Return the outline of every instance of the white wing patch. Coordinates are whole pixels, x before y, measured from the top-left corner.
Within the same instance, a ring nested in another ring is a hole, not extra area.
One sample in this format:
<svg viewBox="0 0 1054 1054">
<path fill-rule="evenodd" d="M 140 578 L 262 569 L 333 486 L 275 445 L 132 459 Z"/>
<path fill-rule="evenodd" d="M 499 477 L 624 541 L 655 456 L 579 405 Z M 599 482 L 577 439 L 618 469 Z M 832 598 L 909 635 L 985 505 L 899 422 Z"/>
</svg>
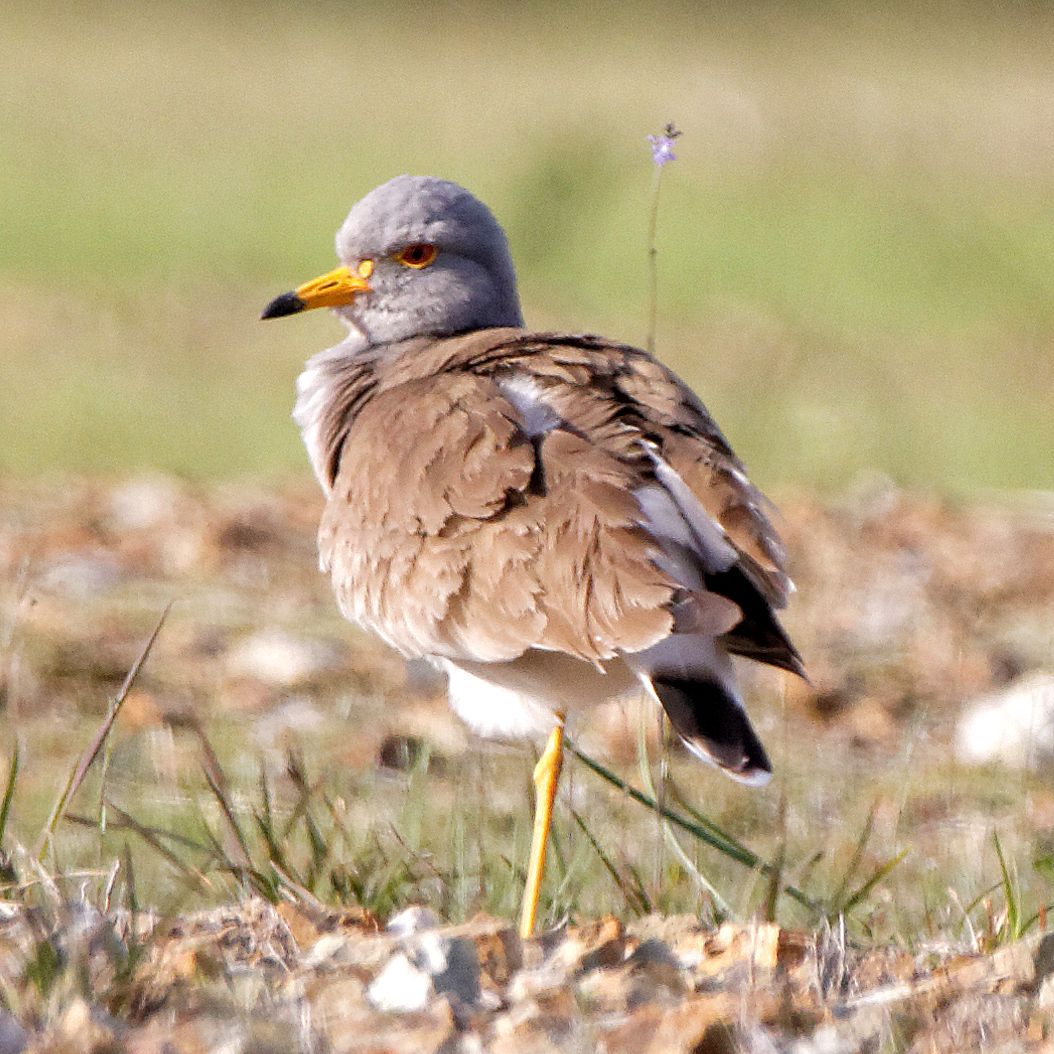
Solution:
<svg viewBox="0 0 1054 1054">
<path fill-rule="evenodd" d="M 662 552 L 656 563 L 688 588 L 699 589 L 702 585 L 701 576 L 690 557 L 695 557 L 703 571 L 714 573 L 729 570 L 738 559 L 737 551 L 729 541 L 723 529 L 707 512 L 678 473 L 646 443 L 645 448 L 653 464 L 657 482 L 640 487 L 634 493 L 642 514 L 641 524 L 656 540 Z"/>
<path fill-rule="evenodd" d="M 530 376 L 520 373 L 510 373 L 497 380 L 499 390 L 521 417 L 523 430 L 531 437 L 543 435 L 560 427 L 563 423 L 563 419 L 546 400 L 544 392 L 540 385 Z"/>
</svg>

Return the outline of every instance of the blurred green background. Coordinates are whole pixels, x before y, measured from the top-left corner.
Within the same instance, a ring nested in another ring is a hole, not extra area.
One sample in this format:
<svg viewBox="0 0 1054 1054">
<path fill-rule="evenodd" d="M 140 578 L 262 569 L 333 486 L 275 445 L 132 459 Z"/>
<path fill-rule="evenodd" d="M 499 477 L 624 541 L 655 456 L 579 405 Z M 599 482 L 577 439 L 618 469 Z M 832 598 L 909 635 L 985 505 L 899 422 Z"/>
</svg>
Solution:
<svg viewBox="0 0 1054 1054">
<path fill-rule="evenodd" d="M 840 489 L 862 472 L 879 469 L 904 483 L 953 492 L 1054 485 L 1054 11 L 1047 5 L 783 3 L 582 5 L 539 1 L 525 4 L 34 3 L 8 0 L 0 47 L 0 470 L 19 475 L 79 471 L 117 474 L 147 466 L 204 478 L 308 472 L 289 413 L 295 376 L 305 356 L 339 339 L 343 330 L 326 314 L 261 325 L 258 311 L 275 294 L 333 265 L 332 233 L 355 198 L 398 172 L 438 173 L 468 185 L 491 205 L 510 234 L 529 321 L 643 342 L 647 315 L 646 228 L 652 168 L 644 136 L 673 119 L 686 133 L 664 178 L 660 227 L 659 354 L 698 389 L 762 484 Z"/>
</svg>

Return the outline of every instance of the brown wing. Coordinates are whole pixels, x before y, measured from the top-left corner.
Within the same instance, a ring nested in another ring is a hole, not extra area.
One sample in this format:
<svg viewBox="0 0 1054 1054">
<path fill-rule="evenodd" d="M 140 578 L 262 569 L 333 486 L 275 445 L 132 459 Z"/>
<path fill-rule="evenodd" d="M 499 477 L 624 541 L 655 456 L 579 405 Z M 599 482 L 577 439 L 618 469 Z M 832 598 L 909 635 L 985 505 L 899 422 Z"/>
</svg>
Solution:
<svg viewBox="0 0 1054 1054">
<path fill-rule="evenodd" d="M 320 530 L 320 550 L 344 612 L 407 654 L 494 661 L 514 658 L 533 646 L 561 651 L 595 661 L 644 648 L 668 635 L 674 623 L 670 605 L 678 586 L 651 559 L 654 543 L 638 524 L 639 512 L 631 492 L 648 468 L 642 451 L 624 458 L 578 433 L 559 426 L 533 437 L 522 414 L 506 397 L 496 379 L 458 370 L 410 380 L 378 392 L 360 411 L 344 438 L 339 467 Z"/>
<path fill-rule="evenodd" d="M 704 407 L 683 383 L 644 352 L 594 338 L 493 329 L 446 340 L 416 341 L 378 361 L 367 399 L 344 434 L 319 544 L 345 613 L 410 655 L 433 654 L 490 661 L 513 658 L 531 647 L 551 648 L 595 661 L 648 647 L 683 625 L 718 625 L 728 649 L 801 672 L 800 660 L 772 614 L 789 592 L 781 548 L 763 501 Z M 691 538 L 660 538 L 641 512 L 641 494 L 656 492 L 687 524 Z"/>
<path fill-rule="evenodd" d="M 746 476 L 744 467 L 698 397 L 674 374 L 644 351 L 593 337 L 528 334 L 517 337 L 523 354 L 522 367 L 538 378 L 550 378 L 553 404 L 574 422 L 583 401 L 579 393 L 587 388 L 607 418 L 601 441 L 623 450 L 643 437 L 683 483 L 735 552 L 732 566 L 721 570 L 703 568 L 706 590 L 735 602 L 743 617 L 722 639 L 730 651 L 804 675 L 802 660 L 776 618 L 773 609 L 783 608 L 793 587 L 784 569 L 785 552 L 769 516 L 772 506 Z M 688 609 L 688 619 L 699 618 L 708 605 L 700 597 Z M 503 368 L 514 365 L 506 359 Z"/>
<path fill-rule="evenodd" d="M 746 572 L 755 580 L 755 584 L 775 606 L 784 607 L 792 587 L 784 571 L 785 553 L 768 515 L 772 506 L 746 476 L 745 469 L 699 398 L 671 371 L 642 350 L 588 336 L 579 337 L 550 334 L 533 334 L 520 337 L 520 347 L 528 354 L 522 364 L 537 375 L 573 381 L 573 386 L 587 386 L 608 396 L 610 412 L 618 421 L 655 442 L 662 456 L 684 480 L 704 509 L 720 526 L 740 555 Z M 574 398 L 573 387 L 568 388 L 565 395 Z"/>
</svg>

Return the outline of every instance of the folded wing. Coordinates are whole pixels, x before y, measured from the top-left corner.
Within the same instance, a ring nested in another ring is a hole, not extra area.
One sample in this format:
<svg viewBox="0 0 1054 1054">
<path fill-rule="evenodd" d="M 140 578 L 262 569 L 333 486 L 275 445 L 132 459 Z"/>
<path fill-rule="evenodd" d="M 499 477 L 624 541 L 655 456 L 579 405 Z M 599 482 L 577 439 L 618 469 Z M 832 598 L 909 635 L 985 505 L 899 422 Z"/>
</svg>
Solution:
<svg viewBox="0 0 1054 1054">
<path fill-rule="evenodd" d="M 792 589 L 767 505 L 700 401 L 676 377 L 643 351 L 587 337 L 494 330 L 414 344 L 413 351 L 373 363 L 368 398 L 346 400 L 357 412 L 344 423 L 320 545 L 324 563 L 333 568 L 343 611 L 408 654 L 478 662 L 510 662 L 531 649 L 558 651 L 598 665 L 619 657 L 628 662 L 659 699 L 689 747 L 741 779 L 756 781 L 768 772 L 768 761 L 741 708 L 729 654 L 739 654 L 802 674 L 802 661 L 775 616 Z"/>
</svg>

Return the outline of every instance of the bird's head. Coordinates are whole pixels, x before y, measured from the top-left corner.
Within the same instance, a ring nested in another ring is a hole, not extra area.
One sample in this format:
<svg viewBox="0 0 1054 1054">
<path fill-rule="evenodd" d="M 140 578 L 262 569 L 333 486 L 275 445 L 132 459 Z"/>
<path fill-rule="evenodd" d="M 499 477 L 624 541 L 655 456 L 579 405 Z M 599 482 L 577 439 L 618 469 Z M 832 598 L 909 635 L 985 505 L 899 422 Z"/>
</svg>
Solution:
<svg viewBox="0 0 1054 1054">
<path fill-rule="evenodd" d="M 504 233 L 487 207 L 467 191 L 451 182 L 431 177 L 399 176 L 373 190 L 352 207 L 335 240 L 341 266 L 274 299 L 262 313 L 265 320 L 319 307 L 330 307 L 371 346 L 389 344 L 420 335 L 446 335 L 493 326 L 521 326 L 522 322 L 514 271 Z"/>
</svg>

